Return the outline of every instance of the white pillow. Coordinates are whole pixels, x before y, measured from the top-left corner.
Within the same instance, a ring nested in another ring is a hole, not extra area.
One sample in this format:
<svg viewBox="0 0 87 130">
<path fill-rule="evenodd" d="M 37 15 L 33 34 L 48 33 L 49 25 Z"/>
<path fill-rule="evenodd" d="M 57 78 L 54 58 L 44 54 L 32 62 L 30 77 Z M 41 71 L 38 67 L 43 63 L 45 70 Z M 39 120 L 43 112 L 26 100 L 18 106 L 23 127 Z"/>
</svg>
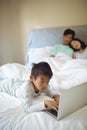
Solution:
<svg viewBox="0 0 87 130">
<path fill-rule="evenodd" d="M 50 45 L 49 47 L 37 48 L 31 48 L 28 53 L 27 56 L 28 54 L 29 59 L 29 63 L 27 63 L 30 68 L 31 68 L 33 62 L 34 63 L 40 62 L 38 61 L 45 57 L 48 57 L 50 54 L 50 52 L 52 48 Z"/>
</svg>

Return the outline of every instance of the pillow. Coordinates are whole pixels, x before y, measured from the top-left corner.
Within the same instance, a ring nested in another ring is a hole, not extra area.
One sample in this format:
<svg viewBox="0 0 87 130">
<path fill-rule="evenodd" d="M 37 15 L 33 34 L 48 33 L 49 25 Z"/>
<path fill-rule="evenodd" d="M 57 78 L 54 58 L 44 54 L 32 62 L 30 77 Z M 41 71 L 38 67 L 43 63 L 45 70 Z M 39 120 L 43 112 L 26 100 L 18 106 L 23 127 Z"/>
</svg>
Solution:
<svg viewBox="0 0 87 130">
<path fill-rule="evenodd" d="M 31 69 L 32 63 L 36 63 L 40 61 L 42 58 L 47 57 L 50 55 L 50 52 L 52 48 L 50 45 L 49 47 L 37 48 L 31 48 L 28 53 L 27 56 L 28 58 L 29 56 L 29 62 L 27 61 L 28 62 L 27 64 Z"/>
</svg>

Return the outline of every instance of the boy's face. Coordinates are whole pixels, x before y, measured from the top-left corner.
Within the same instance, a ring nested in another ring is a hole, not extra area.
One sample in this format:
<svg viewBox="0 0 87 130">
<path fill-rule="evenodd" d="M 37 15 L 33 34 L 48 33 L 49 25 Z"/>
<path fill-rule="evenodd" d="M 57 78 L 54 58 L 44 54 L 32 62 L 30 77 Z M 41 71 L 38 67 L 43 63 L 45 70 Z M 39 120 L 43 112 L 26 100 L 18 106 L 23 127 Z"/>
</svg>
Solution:
<svg viewBox="0 0 87 130">
<path fill-rule="evenodd" d="M 31 80 L 35 88 L 35 92 L 38 92 L 42 90 L 46 89 L 49 83 L 50 78 L 47 76 L 43 74 L 39 74 L 41 75 L 37 75 L 39 76 L 35 79 L 31 74 L 30 79 Z"/>
</svg>

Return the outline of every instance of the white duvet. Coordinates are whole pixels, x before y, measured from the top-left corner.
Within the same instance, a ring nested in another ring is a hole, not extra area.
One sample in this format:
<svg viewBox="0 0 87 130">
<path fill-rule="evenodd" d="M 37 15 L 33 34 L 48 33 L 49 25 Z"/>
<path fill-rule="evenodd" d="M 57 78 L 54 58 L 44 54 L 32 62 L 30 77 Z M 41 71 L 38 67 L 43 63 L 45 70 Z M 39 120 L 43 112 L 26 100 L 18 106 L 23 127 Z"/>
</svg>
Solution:
<svg viewBox="0 0 87 130">
<path fill-rule="evenodd" d="M 87 106 L 84 107 L 68 116 L 64 118 L 59 121 L 56 120 L 52 117 L 46 113 L 44 112 L 37 112 L 27 115 L 24 111 L 22 107 L 21 102 L 14 97 L 10 96 L 9 95 L 4 93 L 0 93 L 0 130 L 87 130 Z"/>
<path fill-rule="evenodd" d="M 67 89 L 73 87 L 82 83 L 87 82 L 87 59 L 73 59 L 68 56 L 64 54 L 62 55 L 62 54 L 55 57 L 46 57 L 41 60 L 41 61 L 45 61 L 49 63 L 52 69 L 53 73 L 53 77 L 50 83 L 52 87 L 52 89 L 59 90 L 63 89 Z"/>
</svg>

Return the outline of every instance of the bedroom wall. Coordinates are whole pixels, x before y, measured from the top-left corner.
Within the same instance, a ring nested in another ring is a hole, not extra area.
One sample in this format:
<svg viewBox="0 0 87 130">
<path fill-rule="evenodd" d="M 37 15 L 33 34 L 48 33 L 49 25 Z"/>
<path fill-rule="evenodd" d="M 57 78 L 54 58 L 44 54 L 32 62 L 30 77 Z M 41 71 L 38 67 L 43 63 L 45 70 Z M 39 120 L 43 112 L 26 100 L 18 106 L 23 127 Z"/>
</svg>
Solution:
<svg viewBox="0 0 87 130">
<path fill-rule="evenodd" d="M 7 63 L 14 62 L 16 62 L 24 64 L 25 62 L 25 58 L 27 47 L 27 41 L 28 35 L 32 28 L 43 28 L 47 27 L 64 26 L 70 26 L 87 24 L 87 18 L 86 14 L 87 10 L 87 0 L 60 0 L 62 1 L 58 0 L 0 0 L 0 65 Z"/>
<path fill-rule="evenodd" d="M 0 0 L 0 65 L 7 63 L 13 62 L 17 62 L 22 63 L 24 61 L 23 52 L 24 51 L 23 48 L 22 38 L 21 35 L 22 37 L 21 28 L 21 17 L 20 13 L 21 9 L 20 6 L 20 2 L 18 2 L 14 0 L 15 1 L 7 0 Z"/>
</svg>

